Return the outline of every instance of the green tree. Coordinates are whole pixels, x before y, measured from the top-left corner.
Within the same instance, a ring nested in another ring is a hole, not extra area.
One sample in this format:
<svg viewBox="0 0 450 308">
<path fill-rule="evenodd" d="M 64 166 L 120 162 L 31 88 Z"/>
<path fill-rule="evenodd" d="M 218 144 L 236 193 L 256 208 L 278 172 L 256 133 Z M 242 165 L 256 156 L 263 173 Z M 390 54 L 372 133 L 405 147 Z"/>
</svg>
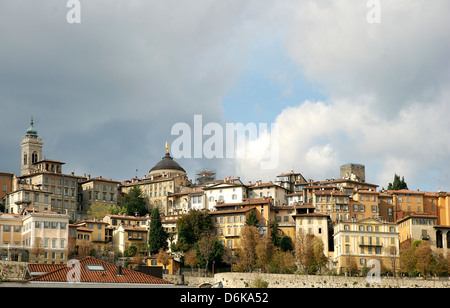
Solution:
<svg viewBox="0 0 450 308">
<path fill-rule="evenodd" d="M 152 211 L 151 216 L 149 235 L 149 250 L 151 254 L 155 254 L 159 252 L 160 249 L 166 250 L 168 246 L 167 240 L 169 236 L 162 226 L 160 212 L 159 214 L 159 209 L 155 207 Z"/>
<path fill-rule="evenodd" d="M 142 216 L 147 215 L 148 211 L 146 207 L 146 203 L 145 199 L 141 190 L 138 186 L 134 186 L 128 191 L 129 192 L 124 194 L 121 204 L 126 210 L 127 215 L 135 215 L 137 212 L 137 215 Z"/>
<path fill-rule="evenodd" d="M 108 213 L 112 215 L 120 215 L 126 213 L 127 213 L 126 208 L 122 206 L 117 206 L 113 205 L 108 208 Z"/>
<path fill-rule="evenodd" d="M 128 247 L 128 248 L 124 253 L 125 256 L 127 257 L 131 257 L 135 256 L 138 252 L 138 247 L 133 244 Z"/>
<path fill-rule="evenodd" d="M 258 223 L 259 222 L 255 211 L 251 211 L 246 220 L 246 225 L 250 226 L 254 226 L 256 227 Z"/>
<path fill-rule="evenodd" d="M 289 251 L 293 251 L 294 249 L 293 245 L 293 241 L 292 241 L 291 237 L 287 236 L 283 236 L 280 241 L 280 247 L 283 252 Z"/>
<path fill-rule="evenodd" d="M 109 207 L 105 204 L 96 202 L 92 204 L 87 212 L 88 216 L 92 219 L 94 219 L 101 220 L 105 215 L 109 213 Z"/>
<path fill-rule="evenodd" d="M 401 180 L 399 175 L 396 174 L 395 173 L 393 182 L 388 184 L 388 190 L 395 190 L 408 189 L 407 183 L 405 181 L 403 176 L 402 176 Z"/>
<path fill-rule="evenodd" d="M 198 210 L 190 210 L 187 214 L 183 214 L 177 221 L 178 239 L 177 244 L 173 245 L 175 250 L 182 251 L 184 252 L 192 248 L 195 243 L 199 241 L 204 233 L 212 232 L 214 227 L 212 221 L 211 216 L 207 212 Z"/>
<path fill-rule="evenodd" d="M 271 232 L 272 243 L 273 241 L 274 246 L 279 247 L 281 242 L 281 241 L 279 233 L 279 226 L 278 221 L 276 213 L 274 219 L 270 224 Z"/>
</svg>

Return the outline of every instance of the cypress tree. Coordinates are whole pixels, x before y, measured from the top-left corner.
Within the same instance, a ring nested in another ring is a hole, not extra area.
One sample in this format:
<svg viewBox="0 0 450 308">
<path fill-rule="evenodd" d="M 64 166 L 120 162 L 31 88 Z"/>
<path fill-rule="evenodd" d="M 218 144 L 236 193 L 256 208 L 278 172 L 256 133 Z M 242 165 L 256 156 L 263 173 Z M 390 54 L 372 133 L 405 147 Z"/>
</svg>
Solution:
<svg viewBox="0 0 450 308">
<path fill-rule="evenodd" d="M 168 246 L 167 241 L 168 235 L 162 226 L 161 219 L 158 208 L 154 207 L 151 214 L 151 218 L 149 236 L 149 250 L 152 255 L 158 253 L 161 248 L 165 250 Z"/>
</svg>

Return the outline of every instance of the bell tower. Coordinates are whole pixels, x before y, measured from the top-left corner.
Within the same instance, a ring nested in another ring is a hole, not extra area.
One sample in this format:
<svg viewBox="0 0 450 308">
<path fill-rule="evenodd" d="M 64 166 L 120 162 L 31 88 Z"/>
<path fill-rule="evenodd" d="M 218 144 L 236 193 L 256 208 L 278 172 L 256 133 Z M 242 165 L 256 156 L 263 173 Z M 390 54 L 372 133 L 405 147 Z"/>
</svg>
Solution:
<svg viewBox="0 0 450 308">
<path fill-rule="evenodd" d="M 32 117 L 31 120 L 30 126 L 26 132 L 26 136 L 22 139 L 21 146 L 21 175 L 26 175 L 36 170 L 37 169 L 35 165 L 38 161 L 42 160 L 42 153 L 43 143 L 42 139 L 38 138 L 37 130 L 34 127 L 34 122 Z"/>
</svg>

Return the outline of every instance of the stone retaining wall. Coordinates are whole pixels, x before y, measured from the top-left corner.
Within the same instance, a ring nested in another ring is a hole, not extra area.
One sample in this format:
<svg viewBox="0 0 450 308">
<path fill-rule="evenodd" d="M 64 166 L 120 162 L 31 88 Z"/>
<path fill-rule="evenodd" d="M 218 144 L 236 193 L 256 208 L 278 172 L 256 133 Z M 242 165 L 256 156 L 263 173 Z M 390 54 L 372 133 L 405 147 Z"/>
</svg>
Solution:
<svg viewBox="0 0 450 308">
<path fill-rule="evenodd" d="M 196 277 L 184 276 L 184 284 L 191 286 L 197 286 L 203 283 L 216 283 L 221 282 L 225 288 L 244 288 L 251 287 L 254 281 L 258 279 L 267 282 L 269 288 L 369 288 L 367 287 L 376 288 L 450 288 L 450 282 L 448 278 L 441 279 L 433 278 L 426 279 L 420 278 L 390 278 L 382 277 L 379 283 L 369 281 L 366 277 L 327 276 L 309 275 L 302 275 L 251 273 L 220 273 L 215 275 L 214 278 L 210 277 Z M 175 283 L 181 283 L 181 276 L 165 275 L 164 278 Z"/>
</svg>

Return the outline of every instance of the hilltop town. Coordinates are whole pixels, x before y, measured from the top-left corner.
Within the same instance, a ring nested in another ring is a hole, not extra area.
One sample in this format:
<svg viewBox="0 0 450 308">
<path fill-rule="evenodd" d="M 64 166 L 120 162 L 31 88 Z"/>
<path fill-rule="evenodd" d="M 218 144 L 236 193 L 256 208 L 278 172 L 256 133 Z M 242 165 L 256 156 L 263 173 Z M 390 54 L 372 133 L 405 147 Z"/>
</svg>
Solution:
<svg viewBox="0 0 450 308">
<path fill-rule="evenodd" d="M 274 174 L 275 181 L 263 182 L 259 180 L 243 183 L 239 177 L 215 178 L 213 170 L 205 170 L 197 174 L 195 181 L 191 180 L 183 167 L 172 158 L 168 147 L 161 160 L 155 163 L 146 176 L 123 181 L 63 172 L 63 162 L 42 157 L 43 143 L 32 121 L 21 143 L 21 174 L 0 172 L 0 260 L 22 262 L 31 264 L 64 265 L 72 258 L 89 262 L 88 256 L 102 258 L 114 263 L 117 256 L 140 256 L 127 261 L 127 265 L 163 266 L 168 274 L 176 274 L 187 260 L 187 249 L 174 249 L 180 237 L 177 221 L 193 212 L 204 213 L 210 219 L 212 235 L 234 261 L 222 262 L 235 271 L 247 271 L 258 270 L 264 272 L 282 268 L 273 259 L 269 265 L 260 263 L 248 264 L 243 259 L 243 251 L 251 250 L 248 226 L 252 226 L 260 243 L 270 239 L 273 255 L 281 256 L 287 261 L 285 252 L 295 252 L 295 264 L 302 263 L 301 250 L 306 252 L 308 243 L 313 247 L 318 247 L 323 260 L 315 259 L 315 268 L 303 266 L 304 271 L 310 273 L 319 271 L 339 275 L 364 272 L 371 268 L 371 260 L 379 260 L 384 272 L 394 276 L 399 274 L 448 275 L 450 239 L 450 193 L 441 191 L 432 192 L 406 189 L 380 189 L 379 185 L 366 182 L 365 166 L 360 164 L 347 164 L 340 166 L 340 179 L 307 180 L 300 172 L 291 171 Z M 147 249 L 152 236 L 151 229 L 152 209 L 158 209 L 162 228 L 168 237 L 163 253 L 171 260 L 164 263 Z M 410 247 L 427 251 L 434 261 L 423 268 L 416 264 L 414 270 L 406 268 L 402 250 Z M 146 214 L 120 212 L 124 198 L 134 190 L 138 190 L 145 202 Z M 97 216 L 96 210 L 99 206 L 113 211 Z M 104 263 L 96 265 L 105 269 Z M 432 272 L 440 265 L 440 271 Z M 291 270 L 280 270 L 285 274 Z"/>
</svg>

